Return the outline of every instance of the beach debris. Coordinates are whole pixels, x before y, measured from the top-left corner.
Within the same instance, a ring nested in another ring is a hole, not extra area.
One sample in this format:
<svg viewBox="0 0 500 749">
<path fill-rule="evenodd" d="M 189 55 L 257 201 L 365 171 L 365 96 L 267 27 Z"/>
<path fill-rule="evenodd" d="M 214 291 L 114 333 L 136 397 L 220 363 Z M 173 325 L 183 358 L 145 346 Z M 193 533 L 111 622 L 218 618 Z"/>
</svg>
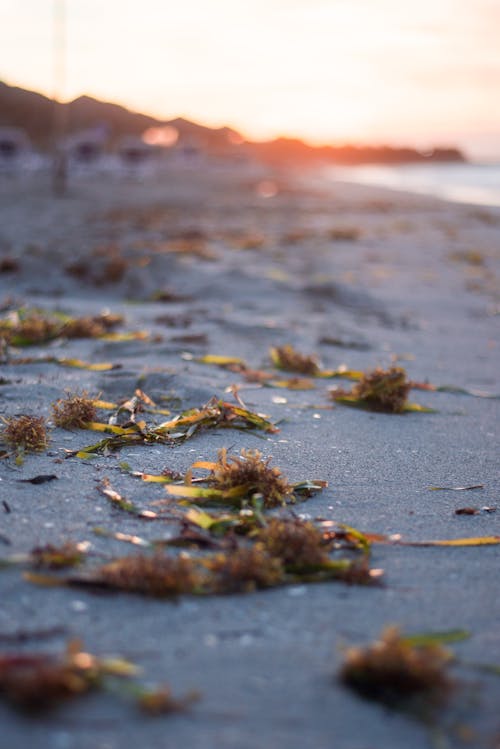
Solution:
<svg viewBox="0 0 500 749">
<path fill-rule="evenodd" d="M 98 487 L 99 491 L 112 503 L 112 505 L 125 512 L 140 518 L 148 520 L 153 520 L 160 519 L 158 513 L 148 510 L 143 510 L 138 507 L 132 502 L 123 497 L 120 493 L 113 489 L 110 484 L 109 479 L 105 478 L 99 483 Z"/>
<path fill-rule="evenodd" d="M 336 402 L 369 410 L 396 414 L 400 414 L 408 411 L 425 412 L 433 412 L 433 410 L 417 404 L 413 404 L 408 401 L 408 395 L 411 388 L 411 384 L 406 377 L 406 371 L 401 367 L 394 366 L 386 370 L 377 368 L 363 375 L 349 392 L 341 388 L 333 389 L 329 391 L 332 399 Z"/>
<path fill-rule="evenodd" d="M 497 394 L 475 389 L 469 389 L 453 385 L 437 385 L 427 382 L 419 382 L 411 381 L 411 388 L 421 390 L 433 392 L 441 392 L 453 394 L 470 396 L 474 397 L 490 399 L 499 399 L 500 395 Z"/>
<path fill-rule="evenodd" d="M 28 553 L 14 554 L 8 557 L 0 558 L 0 568 L 5 568 L 20 565 L 22 566 L 27 565 L 34 569 L 57 570 L 80 565 L 85 561 L 86 555 L 89 545 L 87 542 L 76 543 L 71 541 L 67 541 L 58 546 L 50 544 L 35 547 Z"/>
<path fill-rule="evenodd" d="M 94 401 L 87 397 L 87 393 L 83 392 L 81 395 L 68 393 L 64 399 L 58 399 L 52 406 L 53 420 L 56 426 L 68 429 L 77 428 L 81 429 L 87 427 L 89 423 L 95 421 L 97 412 Z"/>
<path fill-rule="evenodd" d="M 270 458 L 264 460 L 259 450 L 242 450 L 240 456 L 229 456 L 226 449 L 222 448 L 219 452 L 217 462 L 210 467 L 211 473 L 207 479 L 207 483 L 222 492 L 241 489 L 246 496 L 261 495 L 265 508 L 284 504 L 293 491 L 293 487 L 283 476 L 279 468 L 270 466 Z"/>
<path fill-rule="evenodd" d="M 296 518 L 270 518 L 265 525 L 254 532 L 255 536 L 263 546 L 270 554 L 279 558 L 288 569 L 300 569 L 328 564 L 332 543 L 314 523 Z"/>
<path fill-rule="evenodd" d="M 194 526 L 216 539 L 225 538 L 234 543 L 236 535 L 262 544 L 269 553 L 282 561 L 288 575 L 300 577 L 306 575 L 309 581 L 350 577 L 350 581 L 374 583 L 381 576 L 380 571 L 373 570 L 359 562 L 360 556 L 368 559 L 371 547 L 369 540 L 356 529 L 329 521 L 324 522 L 319 525 L 295 516 L 266 518 L 261 507 L 254 503 L 252 507 L 245 507 L 237 513 L 211 514 L 196 507 L 191 509 L 182 517 L 183 531 L 180 536 L 159 544 L 179 546 L 188 543 L 207 545 L 207 536 L 194 536 L 189 526 Z M 347 551 L 357 553 L 354 565 L 349 558 L 338 561 L 330 559 L 331 552 Z"/>
<path fill-rule="evenodd" d="M 217 255 L 208 247 L 204 238 L 199 236 L 185 232 L 186 233 L 166 242 L 161 242 L 148 246 L 149 251 L 164 254 L 172 254 L 182 256 L 192 256 L 204 260 L 213 261 L 217 259 Z"/>
<path fill-rule="evenodd" d="M 272 362 L 276 368 L 304 375 L 313 376 L 317 376 L 321 371 L 320 363 L 318 357 L 314 355 L 305 355 L 299 352 L 290 344 L 276 347 L 271 347 L 269 351 L 270 357 Z"/>
<path fill-rule="evenodd" d="M 184 475 L 181 473 L 172 469 L 165 467 L 160 474 L 153 474 L 140 471 L 134 471 L 127 462 L 121 462 L 119 465 L 123 472 L 135 478 L 139 478 L 146 483 L 151 483 L 166 484 L 181 481 L 184 479 Z"/>
<path fill-rule="evenodd" d="M 455 512 L 456 515 L 475 515 L 485 513 L 491 513 L 496 512 L 497 508 L 495 507 L 485 506 L 480 508 L 476 507 L 465 507 L 456 509 Z"/>
<path fill-rule="evenodd" d="M 469 491 L 473 490 L 484 489 L 484 484 L 475 484 L 477 485 L 461 486 L 455 486 L 457 487 L 449 486 L 432 486 L 428 487 L 429 490 L 434 491 Z"/>
<path fill-rule="evenodd" d="M 104 261 L 100 273 L 95 275 L 94 279 L 95 285 L 104 285 L 106 284 L 117 283 L 123 279 L 129 267 L 129 263 L 126 259 L 122 257 L 117 253 L 111 253 L 107 260 Z"/>
<path fill-rule="evenodd" d="M 137 696 L 137 705 L 142 712 L 150 716 L 157 716 L 166 715 L 172 713 L 182 712 L 188 709 L 191 705 L 199 700 L 201 696 L 199 692 L 194 689 L 181 698 L 174 697 L 171 689 L 167 686 L 163 686 L 155 689 L 143 689 L 142 687 Z"/>
<path fill-rule="evenodd" d="M 237 367 L 246 368 L 246 364 L 244 360 L 239 357 L 215 354 L 208 354 L 194 359 L 199 363 L 215 365 L 224 368 L 228 368 Z"/>
<path fill-rule="evenodd" d="M 50 356 L 44 356 L 42 357 L 10 357 L 8 363 L 12 365 L 18 365 L 45 364 L 49 363 L 56 364 L 63 367 L 82 369 L 101 372 L 114 370 L 122 368 L 123 364 L 108 362 L 88 362 L 75 358 L 70 358 Z"/>
<path fill-rule="evenodd" d="M 268 243 L 268 238 L 264 235 L 257 232 L 247 231 L 242 231 L 238 232 L 226 233 L 221 237 L 225 244 L 236 250 L 256 250 L 261 249 Z"/>
<path fill-rule="evenodd" d="M 340 378 L 358 381 L 363 378 L 363 372 L 349 369 L 346 364 L 342 364 L 334 370 L 326 370 L 321 367 L 319 358 L 315 355 L 306 355 L 299 352 L 289 344 L 278 347 L 270 347 L 269 352 L 272 363 L 277 369 L 295 372 L 317 378 L 329 379 Z"/>
<path fill-rule="evenodd" d="M 35 452 L 45 450 L 48 443 L 48 439 L 45 418 L 28 415 L 22 415 L 20 416 L 3 419 L 5 426 L 0 434 L 0 438 L 10 447 L 15 448 L 16 454 L 16 463 L 20 465 L 23 463 L 23 457 L 25 452 Z"/>
<path fill-rule="evenodd" d="M 29 483 L 34 485 L 38 485 L 49 482 L 54 480 L 58 480 L 58 476 L 54 474 L 41 474 L 34 477 L 26 479 L 18 479 L 18 483 Z"/>
<path fill-rule="evenodd" d="M 328 484 L 324 481 L 308 481 L 291 484 L 284 477 L 279 468 L 269 466 L 271 458 L 264 459 L 260 451 L 242 449 L 239 456 L 228 455 L 227 449 L 223 448 L 218 452 L 217 462 L 205 461 L 195 462 L 191 467 L 184 485 L 167 485 L 166 490 L 169 495 L 190 500 L 203 500 L 240 506 L 257 501 L 261 503 L 263 508 L 275 507 L 295 502 L 298 494 L 308 495 L 321 490 Z M 208 484 L 208 488 L 193 485 L 190 472 L 197 467 L 211 471 L 202 481 Z"/>
<path fill-rule="evenodd" d="M 491 536 L 469 537 L 453 539 L 445 539 L 417 541 L 404 541 L 398 533 L 391 536 L 386 536 L 382 534 L 370 533 L 369 532 L 364 534 L 367 539 L 373 544 L 381 544 L 399 546 L 424 547 L 467 547 L 496 545 L 500 544 L 500 536 Z"/>
<path fill-rule="evenodd" d="M 79 643 L 70 643 L 66 652 L 58 657 L 46 654 L 1 654 L 0 659 L 0 695 L 18 707 L 31 710 L 42 710 L 75 696 L 83 694 L 97 687 L 98 681 L 105 670 L 99 660 L 81 651 Z"/>
<path fill-rule="evenodd" d="M 80 640 L 69 640 L 65 652 L 58 654 L 33 652 L 9 653 L 0 653 L 0 696 L 16 708 L 27 712 L 43 712 L 91 691 L 112 691 L 127 699 L 132 698 L 139 709 L 151 715 L 165 714 L 186 709 L 199 696 L 191 693 L 180 699 L 174 698 L 169 688 L 165 685 L 154 689 L 143 687 L 135 678 L 140 671 L 132 662 L 119 657 L 105 658 L 96 656 L 84 651 Z"/>
<path fill-rule="evenodd" d="M 156 550 L 152 555 L 140 554 L 116 559 L 98 568 L 88 579 L 91 585 L 97 584 L 115 590 L 142 594 L 154 597 L 175 597 L 181 594 L 201 592 L 204 580 L 202 568 L 197 560 L 183 556 L 170 556 Z M 77 582 L 85 583 L 85 579 Z"/>
<path fill-rule="evenodd" d="M 357 241 L 361 237 L 362 233 L 361 229 L 359 227 L 349 226 L 344 227 L 340 226 L 338 227 L 332 227 L 327 233 L 327 238 L 334 242 L 339 241 Z"/>
<path fill-rule="evenodd" d="M 11 345 L 22 346 L 45 343 L 60 337 L 69 338 L 96 338 L 107 334 L 115 327 L 123 321 L 123 317 L 106 312 L 99 315 L 76 318 L 60 313 L 50 313 L 39 309 L 22 308 L 10 312 L 4 318 L 0 319 L 0 333 Z"/>
<path fill-rule="evenodd" d="M 123 399 L 118 403 L 107 401 L 100 399 L 93 399 L 92 403 L 95 409 L 104 410 L 113 412 L 108 419 L 108 425 L 123 425 L 128 422 L 132 422 L 136 420 L 136 415 L 141 412 L 165 416 L 171 415 L 171 410 L 157 407 L 156 403 L 145 393 L 141 389 L 136 388 L 132 397 Z M 94 422 L 87 426 L 92 429 Z"/>
<path fill-rule="evenodd" d="M 467 640 L 471 637 L 471 633 L 469 630 L 461 629 L 451 629 L 442 631 L 419 632 L 412 635 L 405 635 L 404 640 L 407 644 L 418 647 L 423 646 L 437 644 L 444 645 L 457 642 L 461 642 Z"/>
<path fill-rule="evenodd" d="M 217 553 L 206 561 L 207 568 L 212 574 L 211 584 L 215 593 L 232 593 L 251 592 L 258 589 L 274 587 L 284 582 L 285 571 L 281 560 L 277 557 L 270 554 L 265 548 L 263 544 L 256 543 L 249 547 L 243 547 L 229 553 Z"/>
<path fill-rule="evenodd" d="M 7 344 L 14 346 L 26 346 L 44 344 L 59 339 L 72 339 L 95 338 L 112 342 L 124 342 L 134 340 L 149 340 L 149 334 L 144 331 L 138 331 L 119 333 L 115 332 L 114 328 L 123 323 L 123 316 L 105 312 L 97 315 L 81 317 L 72 317 L 61 312 L 49 312 L 39 309 L 22 308 L 10 312 L 0 320 L 0 337 L 4 339 Z"/>
<path fill-rule="evenodd" d="M 371 570 L 366 556 L 355 559 L 331 559 L 326 557 L 306 564 L 302 558 L 301 564 L 292 563 L 288 552 L 282 547 L 272 552 L 265 543 L 249 534 L 243 544 L 232 543 L 224 548 L 220 543 L 207 543 L 207 538 L 194 538 L 184 535 L 169 541 L 150 542 L 151 553 L 144 552 L 117 558 L 88 572 L 61 577 L 25 573 L 24 578 L 31 582 L 43 586 L 55 586 L 86 587 L 137 594 L 158 598 L 176 598 L 180 595 L 207 595 L 250 592 L 259 589 L 301 583 L 313 583 L 333 581 L 359 585 L 379 585 L 382 572 L 378 570 Z M 197 546 L 196 556 L 190 556 L 185 552 L 175 555 L 164 552 L 162 546 Z M 130 538 L 110 534 L 114 538 L 143 546 Z M 213 548 L 217 551 L 201 555 L 199 551 Z"/>
<path fill-rule="evenodd" d="M 484 536 L 482 537 L 473 537 L 453 539 L 437 540 L 414 542 L 407 542 L 401 545 L 427 547 L 433 546 L 444 547 L 461 547 L 484 546 L 496 545 L 500 544 L 500 536 Z"/>
<path fill-rule="evenodd" d="M 138 444 L 174 444 L 187 440 L 200 430 L 223 428 L 233 428 L 243 430 L 259 430 L 269 433 L 278 433 L 279 429 L 264 416 L 251 411 L 239 405 L 234 405 L 214 397 L 200 408 L 188 409 L 172 419 L 153 427 L 147 426 L 145 422 L 133 422 L 126 428 L 115 425 L 92 423 L 91 429 L 111 432 L 113 436 L 77 451 L 68 451 L 68 455 L 87 459 L 98 453 L 107 453 L 127 445 Z"/>
<path fill-rule="evenodd" d="M 344 661 L 339 673 L 339 678 L 342 683 L 365 698 L 381 702 L 392 708 L 413 710 L 416 699 L 421 707 L 422 700 L 427 707 L 440 707 L 447 701 L 454 684 L 448 672 L 448 668 L 453 658 L 452 653 L 439 642 L 432 641 L 428 638 L 423 642 L 414 642 L 402 636 L 398 628 L 391 626 L 384 629 L 377 641 L 366 647 L 353 647 L 348 649 L 344 655 Z"/>
<path fill-rule="evenodd" d="M 79 279 L 91 282 L 98 286 L 112 283 L 116 283 L 122 280 L 130 265 L 129 261 L 122 257 L 119 247 L 115 245 L 103 245 L 95 248 L 92 253 L 92 258 L 90 262 L 87 258 L 75 260 L 64 267 L 64 271 L 69 275 Z"/>
<path fill-rule="evenodd" d="M 33 548 L 30 553 L 30 562 L 33 567 L 44 569 L 54 570 L 77 566 L 82 563 L 85 559 L 88 546 L 87 542 L 77 543 L 69 541 L 59 546 L 48 544 Z"/>
<path fill-rule="evenodd" d="M 484 254 L 480 251 L 475 249 L 467 249 L 469 250 L 455 251 L 449 254 L 449 258 L 454 261 L 464 263 L 473 266 L 483 266 L 485 262 Z"/>
<path fill-rule="evenodd" d="M 182 294 L 172 289 L 166 288 L 164 289 L 160 289 L 151 294 L 150 301 L 156 302 L 169 303 L 176 303 L 189 302 L 193 300 L 193 297 L 188 295 Z"/>
<path fill-rule="evenodd" d="M 21 268 L 21 263 L 15 258 L 10 256 L 6 256 L 0 259 L 0 274 L 9 273 L 15 273 L 19 272 Z"/>
<path fill-rule="evenodd" d="M 184 358 L 204 364 L 215 365 L 241 375 L 248 382 L 260 384 L 267 387 L 279 387 L 294 390 L 305 390 L 314 389 L 315 385 L 311 378 L 330 379 L 346 379 L 357 382 L 367 388 L 367 378 L 380 375 L 384 370 L 377 368 L 368 373 L 351 369 L 345 364 L 340 364 L 337 368 L 329 370 L 321 368 L 318 357 L 314 355 L 304 355 L 294 349 L 289 343 L 280 347 L 271 347 L 270 358 L 276 368 L 308 375 L 308 377 L 296 377 L 285 380 L 279 380 L 274 373 L 266 370 L 252 368 L 240 357 L 227 355 L 209 354 L 197 358 L 185 353 Z M 436 385 L 428 382 L 408 381 L 405 371 L 405 386 L 410 390 L 414 389 L 432 392 L 442 392 L 484 398 L 499 399 L 500 395 L 474 389 L 468 389 L 452 385 Z M 363 405 L 354 401 L 354 390 L 348 391 L 337 388 L 330 391 L 333 399 L 351 405 Z M 336 338 L 321 338 L 320 343 L 348 346 L 354 348 L 362 348 L 366 346 L 343 342 Z M 416 404 L 410 403 L 405 399 L 404 411 L 433 412 L 433 410 Z M 391 367 L 385 374 L 391 374 L 396 381 L 394 370 L 404 372 L 401 367 Z M 380 384 L 371 382 L 371 387 Z"/>
<path fill-rule="evenodd" d="M 320 338 L 318 342 L 323 345 L 333 346 L 341 348 L 346 348 L 363 351 L 368 350 L 373 347 L 368 342 L 361 340 L 350 339 L 342 337 L 325 335 Z"/>
<path fill-rule="evenodd" d="M 207 354 L 195 359 L 196 362 L 204 364 L 214 365 L 240 375 L 248 382 L 262 385 L 267 387 L 286 388 L 294 390 L 305 390 L 314 389 L 315 385 L 310 379 L 302 377 L 295 377 L 285 380 L 281 379 L 277 379 L 275 374 L 266 370 L 251 368 L 244 360 L 237 357 L 213 354 Z"/>
<path fill-rule="evenodd" d="M 338 526 L 335 531 L 296 517 L 265 517 L 262 495 L 258 499 L 254 496 L 252 504 L 235 513 L 211 514 L 196 507 L 168 516 L 181 522 L 181 535 L 148 541 L 135 535 L 111 531 L 98 527 L 93 530 L 97 535 L 128 543 L 151 551 L 117 558 L 92 570 L 64 577 L 27 572 L 23 576 L 30 582 L 44 586 L 83 586 L 141 594 L 147 596 L 172 598 L 182 594 L 201 595 L 242 592 L 281 585 L 335 581 L 359 585 L 375 585 L 380 583 L 383 571 L 369 568 L 370 543 L 363 534 L 347 526 Z M 137 509 L 122 506 L 125 500 L 107 485 L 101 489 L 112 501 L 133 514 L 137 514 Z M 196 548 L 194 557 L 182 552 L 176 556 L 165 552 L 165 547 Z M 50 554 L 44 566 L 58 570 L 56 550 L 54 563 Z M 273 487 L 282 477 L 275 473 L 271 478 Z M 347 551 L 341 558 L 332 558 L 332 554 Z M 292 486 L 285 484 L 282 491 L 288 492 Z M 224 469 L 229 460 L 224 455 Z M 229 461 L 239 471 L 242 467 Z M 264 463 L 265 470 L 272 470 Z"/>
<path fill-rule="evenodd" d="M 120 532 L 111 531 L 101 526 L 93 526 L 92 532 L 99 537 L 112 539 L 145 548 L 152 548 L 155 546 L 155 542 L 151 542 L 137 535 L 131 534 L 127 534 Z"/>
</svg>

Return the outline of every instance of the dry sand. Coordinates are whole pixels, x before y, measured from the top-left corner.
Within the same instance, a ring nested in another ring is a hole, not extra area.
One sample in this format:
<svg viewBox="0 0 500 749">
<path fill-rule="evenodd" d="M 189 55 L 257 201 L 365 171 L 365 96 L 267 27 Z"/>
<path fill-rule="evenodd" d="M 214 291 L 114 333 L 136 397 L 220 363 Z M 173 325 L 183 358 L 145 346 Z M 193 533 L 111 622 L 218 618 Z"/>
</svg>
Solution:
<svg viewBox="0 0 500 749">
<path fill-rule="evenodd" d="M 18 268 L 0 274 L 0 302 L 6 312 L 23 304 L 82 316 L 106 309 L 126 316 L 125 330 L 148 330 L 152 341 L 68 341 L 14 352 L 14 356 L 53 356 L 119 363 L 121 368 L 107 372 L 70 369 L 51 364 L 1 364 L 0 415 L 36 414 L 51 418 L 51 404 L 67 390 L 83 390 L 111 401 L 129 397 L 138 386 L 154 399 L 168 396 L 173 412 L 201 405 L 242 378 L 223 369 L 197 363 L 191 358 L 204 353 L 236 355 L 258 368 L 267 363 L 269 346 L 291 343 L 300 351 L 319 354 L 326 368 L 370 369 L 399 359 L 413 379 L 500 394 L 498 346 L 500 211 L 338 183 L 329 188 L 316 176 L 218 168 L 179 172 L 144 180 L 107 176 L 74 178 L 66 198 L 53 200 L 47 177 L 0 179 L 0 259 L 16 259 Z M 69 637 L 81 637 L 91 652 L 124 654 L 143 667 L 146 680 L 170 683 L 176 693 L 197 689 L 203 697 L 189 714 L 154 719 L 141 717 L 130 707 L 104 694 L 77 701 L 49 715 L 30 720 L 0 703 L 1 747 L 66 749 L 185 746 L 191 749 L 332 749 L 414 749 L 431 745 L 429 731 L 416 722 L 355 697 L 334 679 L 343 658 L 338 645 L 370 642 L 386 624 L 396 623 L 408 632 L 466 629 L 471 637 L 453 648 L 462 661 L 500 665 L 498 547 L 420 548 L 375 545 L 372 563 L 385 571 L 385 588 L 364 588 L 328 583 L 234 596 L 157 601 L 124 594 L 104 596 L 71 589 L 38 587 L 22 579 L 19 568 L 0 573 L 0 644 L 6 650 L 60 650 Z M 301 513 L 350 524 L 362 530 L 422 540 L 500 535 L 500 511 L 458 516 L 460 506 L 497 507 L 499 494 L 497 422 L 500 400 L 414 390 L 412 400 L 437 409 L 436 413 L 392 416 L 329 406 L 328 381 L 318 380 L 314 391 L 290 391 L 245 385 L 240 392 L 248 406 L 280 422 L 281 431 L 265 439 L 236 431 L 206 432 L 179 446 L 136 447 L 90 461 L 65 457 L 65 451 L 97 441 L 93 432 L 52 429 L 48 451 L 28 456 L 20 468 L 10 458 L 0 461 L 0 551 L 4 557 L 48 542 L 89 541 L 94 554 L 125 554 L 134 548 L 93 534 L 95 525 L 152 539 L 175 532 L 174 524 L 148 523 L 114 509 L 96 488 L 106 476 L 115 488 L 144 508 L 165 493 L 161 487 L 142 484 L 119 470 L 120 460 L 141 471 L 186 470 L 195 459 L 213 460 L 219 448 L 260 448 L 290 479 L 317 478 L 329 481 L 329 488 L 296 509 Z M 464 666 L 455 669 L 463 684 L 445 717 L 450 746 L 496 747 L 500 739 L 499 677 Z M 429 491 L 428 487 L 479 485 L 485 488 L 469 492 Z M 40 474 L 57 474 L 58 480 L 36 486 L 19 481 Z M 263 179 L 273 179 L 278 194 L 265 198 L 258 186 Z M 158 290 L 179 296 L 175 301 L 151 301 Z M 54 628 L 64 630 L 39 642 L 35 633 Z M 20 646 L 15 633 L 28 636 Z"/>
</svg>

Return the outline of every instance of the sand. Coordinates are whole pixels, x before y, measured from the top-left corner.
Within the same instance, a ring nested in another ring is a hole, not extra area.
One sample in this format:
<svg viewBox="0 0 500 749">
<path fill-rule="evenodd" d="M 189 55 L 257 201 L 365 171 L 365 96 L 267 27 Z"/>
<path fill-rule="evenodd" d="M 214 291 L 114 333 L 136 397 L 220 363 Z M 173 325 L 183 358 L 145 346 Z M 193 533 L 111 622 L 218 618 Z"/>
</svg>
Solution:
<svg viewBox="0 0 500 749">
<path fill-rule="evenodd" d="M 121 330 L 149 332 L 148 341 L 72 340 L 9 351 L 1 367 L 0 417 L 26 413 L 51 418 L 51 404 L 69 389 L 112 401 L 130 397 L 138 386 L 156 401 L 166 397 L 173 413 L 202 405 L 237 382 L 246 405 L 280 423 L 280 433 L 264 436 L 231 430 L 206 432 L 176 446 L 136 446 L 86 462 L 66 454 L 100 439 L 92 431 L 51 428 L 48 450 L 27 456 L 21 467 L 11 458 L 0 460 L 0 553 L 5 557 L 49 542 L 89 541 L 93 561 L 135 551 L 131 545 L 94 535 L 95 526 L 152 539 L 176 533 L 175 522 L 149 523 L 114 509 L 97 488 L 104 476 L 125 496 L 146 509 L 165 492 L 161 486 L 143 484 L 120 470 L 120 460 L 141 471 L 187 470 L 195 459 L 214 460 L 220 448 L 258 448 L 292 480 L 325 479 L 330 487 L 294 509 L 307 517 L 345 522 L 362 530 L 417 541 L 500 535 L 500 511 L 456 516 L 458 508 L 498 506 L 498 399 L 413 390 L 411 400 L 435 409 L 437 413 L 394 416 L 332 406 L 326 390 L 335 383 L 319 379 L 309 392 L 259 387 L 226 370 L 194 361 L 205 353 L 241 356 L 253 367 L 269 366 L 268 347 L 291 342 L 301 352 L 318 354 L 327 370 L 343 364 L 364 370 L 398 361 L 412 379 L 499 395 L 498 312 L 500 211 L 343 183 L 328 185 L 316 174 L 270 173 L 262 168 L 199 167 L 141 179 L 138 175 L 80 175 L 71 180 L 67 197 L 53 200 L 47 176 L 0 178 L 0 259 L 12 258 L 15 267 L 0 274 L 0 303 L 6 313 L 24 304 L 80 316 L 108 310 L 126 317 Z M 371 642 L 386 624 L 397 624 L 408 633 L 464 629 L 471 637 L 452 646 L 462 663 L 500 664 L 498 546 L 439 548 L 374 545 L 371 565 L 384 570 L 385 586 L 369 588 L 332 583 L 299 585 L 243 595 L 158 601 L 125 594 L 97 595 L 84 590 L 39 587 L 23 579 L 18 567 L 0 571 L 0 644 L 3 650 L 59 651 L 70 637 L 80 637 L 92 653 L 125 655 L 143 668 L 147 682 L 168 682 L 177 694 L 196 688 L 203 697 L 190 713 L 153 719 L 140 716 L 133 707 L 108 695 L 92 695 L 49 714 L 29 719 L 0 703 L 1 746 L 63 749 L 184 746 L 194 749 L 302 748 L 329 749 L 410 749 L 432 745 L 429 730 L 416 721 L 360 699 L 336 681 L 344 646 Z M 461 664 L 454 671 L 463 684 L 443 718 L 450 746 L 497 747 L 500 733 L 498 677 Z M 105 373 L 46 364 L 16 364 L 13 357 L 46 355 L 122 365 Z M 53 473 L 59 479 L 37 486 L 20 480 Z M 475 491 L 429 491 L 430 486 L 457 487 L 483 485 Z"/>
</svg>

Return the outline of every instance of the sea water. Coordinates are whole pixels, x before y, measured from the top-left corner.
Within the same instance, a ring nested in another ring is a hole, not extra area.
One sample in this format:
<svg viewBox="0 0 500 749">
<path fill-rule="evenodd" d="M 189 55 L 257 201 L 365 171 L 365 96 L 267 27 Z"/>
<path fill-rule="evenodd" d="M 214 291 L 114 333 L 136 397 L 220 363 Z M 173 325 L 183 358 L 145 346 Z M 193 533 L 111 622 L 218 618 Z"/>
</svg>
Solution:
<svg viewBox="0 0 500 749">
<path fill-rule="evenodd" d="M 328 167 L 328 177 L 337 180 L 374 185 L 416 193 L 426 194 L 453 201 L 490 206 L 500 206 L 500 163 L 434 163 L 403 165 L 363 165 L 351 167 Z"/>
</svg>

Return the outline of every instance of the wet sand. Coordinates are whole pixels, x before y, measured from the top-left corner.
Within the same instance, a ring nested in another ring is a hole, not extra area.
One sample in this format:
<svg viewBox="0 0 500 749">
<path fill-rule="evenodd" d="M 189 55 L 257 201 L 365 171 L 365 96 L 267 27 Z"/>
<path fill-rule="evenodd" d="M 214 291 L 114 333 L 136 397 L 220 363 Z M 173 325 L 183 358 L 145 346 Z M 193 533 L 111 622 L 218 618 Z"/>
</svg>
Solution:
<svg viewBox="0 0 500 749">
<path fill-rule="evenodd" d="M 152 539 L 176 532 L 175 522 L 149 523 L 114 509 L 97 488 L 102 478 L 142 508 L 165 495 L 162 486 L 142 484 L 119 468 L 122 460 L 139 472 L 186 471 L 195 460 L 214 460 L 219 449 L 259 448 L 292 481 L 308 478 L 328 480 L 329 488 L 294 509 L 302 515 L 347 523 L 361 530 L 419 541 L 500 535 L 500 511 L 456 516 L 459 507 L 497 507 L 499 492 L 497 431 L 499 399 L 413 390 L 411 400 L 435 409 L 437 413 L 394 416 L 332 406 L 327 390 L 334 382 L 318 379 L 313 390 L 274 389 L 247 383 L 235 373 L 195 361 L 205 353 L 241 357 L 253 368 L 269 367 L 268 347 L 291 343 L 299 352 L 319 354 L 324 367 L 366 370 L 398 361 L 412 380 L 500 394 L 498 341 L 500 211 L 342 183 L 327 188 L 318 176 L 211 168 L 147 179 L 81 176 L 71 182 L 67 197 L 54 201 L 43 176 L 0 180 L 0 260 L 11 259 L 0 275 L 0 302 L 5 314 L 23 305 L 84 317 L 106 310 L 125 316 L 120 331 L 148 331 L 145 341 L 66 340 L 7 352 L 1 365 L 0 417 L 26 413 L 51 418 L 51 404 L 69 390 L 115 401 L 130 397 L 138 387 L 176 413 L 224 395 L 235 382 L 246 405 L 280 423 L 280 432 L 268 435 L 219 430 L 200 433 L 183 444 L 129 447 L 88 462 L 66 454 L 100 439 L 92 431 L 51 428 L 48 451 L 28 455 L 21 467 L 10 458 L 0 461 L 1 556 L 30 551 L 35 545 L 89 540 L 92 554 L 108 557 L 134 551 L 121 542 L 94 535 L 95 526 Z M 1 570 L 0 638 L 8 650 L 60 650 L 69 637 L 80 637 L 91 652 L 121 654 L 142 666 L 146 680 L 169 683 L 177 694 L 196 688 L 203 697 L 190 713 L 151 720 L 108 695 L 95 695 L 31 720 L 0 704 L 3 746 L 65 748 L 186 745 L 193 749 L 314 748 L 361 749 L 429 746 L 429 732 L 418 723 L 354 696 L 335 680 L 345 645 L 371 642 L 386 624 L 398 624 L 406 633 L 466 629 L 471 637 L 452 647 L 463 662 L 500 664 L 498 546 L 439 548 L 373 545 L 372 566 L 385 570 L 385 587 L 369 588 L 332 583 L 298 585 L 244 595 L 157 601 L 124 594 L 96 595 L 83 590 L 38 587 L 22 579 L 20 569 Z M 464 684 L 445 717 L 453 745 L 483 747 L 497 746 L 499 677 L 461 666 L 454 671 Z M 117 364 L 120 368 L 99 372 L 44 363 L 18 364 L 15 358 L 47 356 Z M 15 634 L 63 628 L 41 643 L 34 637 L 19 646 Z M 429 491 L 429 486 L 484 486 L 475 491 Z M 52 473 L 59 479 L 36 486 L 19 480 Z"/>
</svg>

